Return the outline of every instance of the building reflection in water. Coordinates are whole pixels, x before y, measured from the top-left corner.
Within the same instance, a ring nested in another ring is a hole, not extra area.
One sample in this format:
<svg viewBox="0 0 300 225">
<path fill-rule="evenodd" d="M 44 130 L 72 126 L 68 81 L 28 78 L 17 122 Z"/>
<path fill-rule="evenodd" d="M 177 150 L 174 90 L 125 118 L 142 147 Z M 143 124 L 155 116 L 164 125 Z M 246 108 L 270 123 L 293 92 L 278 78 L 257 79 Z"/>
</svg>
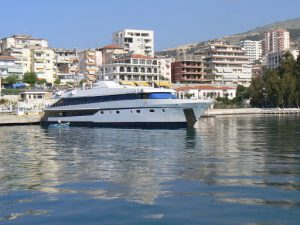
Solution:
<svg viewBox="0 0 300 225">
<path fill-rule="evenodd" d="M 1 137 L 2 149 L 0 153 L 0 193 L 15 190 L 34 190 L 48 193 L 50 197 L 59 193 L 76 193 L 85 194 L 95 198 L 105 199 L 122 198 L 146 204 L 154 204 L 157 197 L 172 194 L 172 182 L 182 180 L 197 182 L 204 185 L 223 187 L 259 187 L 272 186 L 286 190 L 299 190 L 299 183 L 295 180 L 286 178 L 287 173 L 290 177 L 299 177 L 299 168 L 294 165 L 299 164 L 299 148 L 300 140 L 290 133 L 300 132 L 299 126 L 288 118 L 247 116 L 249 117 L 230 117 L 202 118 L 195 129 L 165 130 L 108 129 L 88 128 L 44 129 L 37 126 L 25 127 L 21 130 L 17 127 L 1 128 Z M 239 201 L 243 203 L 261 201 L 253 198 L 231 198 L 219 190 L 216 196 L 220 195 L 223 201 Z"/>
</svg>

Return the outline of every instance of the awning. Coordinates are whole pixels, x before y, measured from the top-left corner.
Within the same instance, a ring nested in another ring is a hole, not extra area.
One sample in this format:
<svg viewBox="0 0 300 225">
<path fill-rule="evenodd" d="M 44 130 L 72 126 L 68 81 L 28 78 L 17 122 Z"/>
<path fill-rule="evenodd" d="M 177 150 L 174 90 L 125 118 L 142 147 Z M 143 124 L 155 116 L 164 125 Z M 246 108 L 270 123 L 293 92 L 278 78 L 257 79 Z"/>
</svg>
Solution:
<svg viewBox="0 0 300 225">
<path fill-rule="evenodd" d="M 169 82 L 167 81 L 156 81 L 155 84 L 160 87 L 164 87 L 169 88 L 173 85 Z"/>
<path fill-rule="evenodd" d="M 120 84 L 123 85 L 136 86 L 135 83 L 136 82 L 130 81 L 120 81 Z"/>
<path fill-rule="evenodd" d="M 148 82 L 144 81 L 135 81 L 134 83 L 138 86 L 150 86 Z"/>
</svg>

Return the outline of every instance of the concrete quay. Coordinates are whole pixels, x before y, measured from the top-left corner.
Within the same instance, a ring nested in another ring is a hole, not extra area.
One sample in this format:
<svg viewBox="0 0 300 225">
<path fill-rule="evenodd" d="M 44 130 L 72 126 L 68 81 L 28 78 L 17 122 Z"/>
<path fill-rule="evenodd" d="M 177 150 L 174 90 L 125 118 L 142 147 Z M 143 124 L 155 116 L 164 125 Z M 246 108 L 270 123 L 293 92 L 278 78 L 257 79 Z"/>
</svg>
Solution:
<svg viewBox="0 0 300 225">
<path fill-rule="evenodd" d="M 39 124 L 41 119 L 41 116 L 39 115 L 27 115 L 21 116 L 6 114 L 0 114 L 0 126 L 5 126 L 22 125 L 32 125 Z"/>
<path fill-rule="evenodd" d="M 202 116 L 203 117 L 217 116 L 228 115 L 238 115 L 257 114 L 300 114 L 300 108 L 284 108 L 286 109 L 278 108 L 240 108 L 236 109 L 210 109 L 206 110 Z"/>
</svg>

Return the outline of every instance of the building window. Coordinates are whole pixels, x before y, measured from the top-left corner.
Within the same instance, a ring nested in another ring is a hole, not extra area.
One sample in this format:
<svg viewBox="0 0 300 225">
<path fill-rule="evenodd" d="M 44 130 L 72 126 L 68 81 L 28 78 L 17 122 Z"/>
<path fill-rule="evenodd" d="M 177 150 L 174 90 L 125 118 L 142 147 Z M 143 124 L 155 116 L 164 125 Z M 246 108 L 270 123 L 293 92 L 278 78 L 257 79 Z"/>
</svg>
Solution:
<svg viewBox="0 0 300 225">
<path fill-rule="evenodd" d="M 151 109 L 148 111 L 153 112 L 154 112 L 154 109 Z"/>
<path fill-rule="evenodd" d="M 140 113 L 140 110 L 136 110 L 137 113 Z"/>
<path fill-rule="evenodd" d="M 154 68 L 153 71 L 155 73 L 157 73 L 157 68 Z"/>
<path fill-rule="evenodd" d="M 151 68 L 147 68 L 147 73 L 151 73 L 152 72 Z"/>
<path fill-rule="evenodd" d="M 137 67 L 134 67 L 134 72 L 139 72 Z"/>
<path fill-rule="evenodd" d="M 145 68 L 143 66 L 141 69 L 142 74 L 143 73 L 145 73 Z"/>
<path fill-rule="evenodd" d="M 117 114 L 121 113 L 119 112 L 121 111 L 116 111 Z"/>
<path fill-rule="evenodd" d="M 124 67 L 120 67 L 120 72 L 124 72 Z"/>
<path fill-rule="evenodd" d="M 126 71 L 129 72 L 131 72 L 131 68 L 129 67 L 127 67 Z"/>
</svg>

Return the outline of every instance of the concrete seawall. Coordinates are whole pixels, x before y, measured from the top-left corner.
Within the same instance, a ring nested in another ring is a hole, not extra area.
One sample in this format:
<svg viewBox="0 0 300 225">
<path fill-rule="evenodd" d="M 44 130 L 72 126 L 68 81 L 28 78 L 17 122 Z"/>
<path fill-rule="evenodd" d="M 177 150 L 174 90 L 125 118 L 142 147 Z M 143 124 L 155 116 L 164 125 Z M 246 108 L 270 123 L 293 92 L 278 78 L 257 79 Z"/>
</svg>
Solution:
<svg viewBox="0 0 300 225">
<path fill-rule="evenodd" d="M 300 114 L 300 108 L 289 108 L 285 109 L 277 108 L 240 108 L 238 109 L 209 109 L 205 111 L 202 117 L 216 116 L 229 115 L 238 115 L 257 114 Z"/>
<path fill-rule="evenodd" d="M 40 122 L 41 116 L 39 115 L 30 115 L 26 116 L 8 115 L 0 114 L 0 126 L 20 125 L 30 125 L 39 124 Z"/>
</svg>

